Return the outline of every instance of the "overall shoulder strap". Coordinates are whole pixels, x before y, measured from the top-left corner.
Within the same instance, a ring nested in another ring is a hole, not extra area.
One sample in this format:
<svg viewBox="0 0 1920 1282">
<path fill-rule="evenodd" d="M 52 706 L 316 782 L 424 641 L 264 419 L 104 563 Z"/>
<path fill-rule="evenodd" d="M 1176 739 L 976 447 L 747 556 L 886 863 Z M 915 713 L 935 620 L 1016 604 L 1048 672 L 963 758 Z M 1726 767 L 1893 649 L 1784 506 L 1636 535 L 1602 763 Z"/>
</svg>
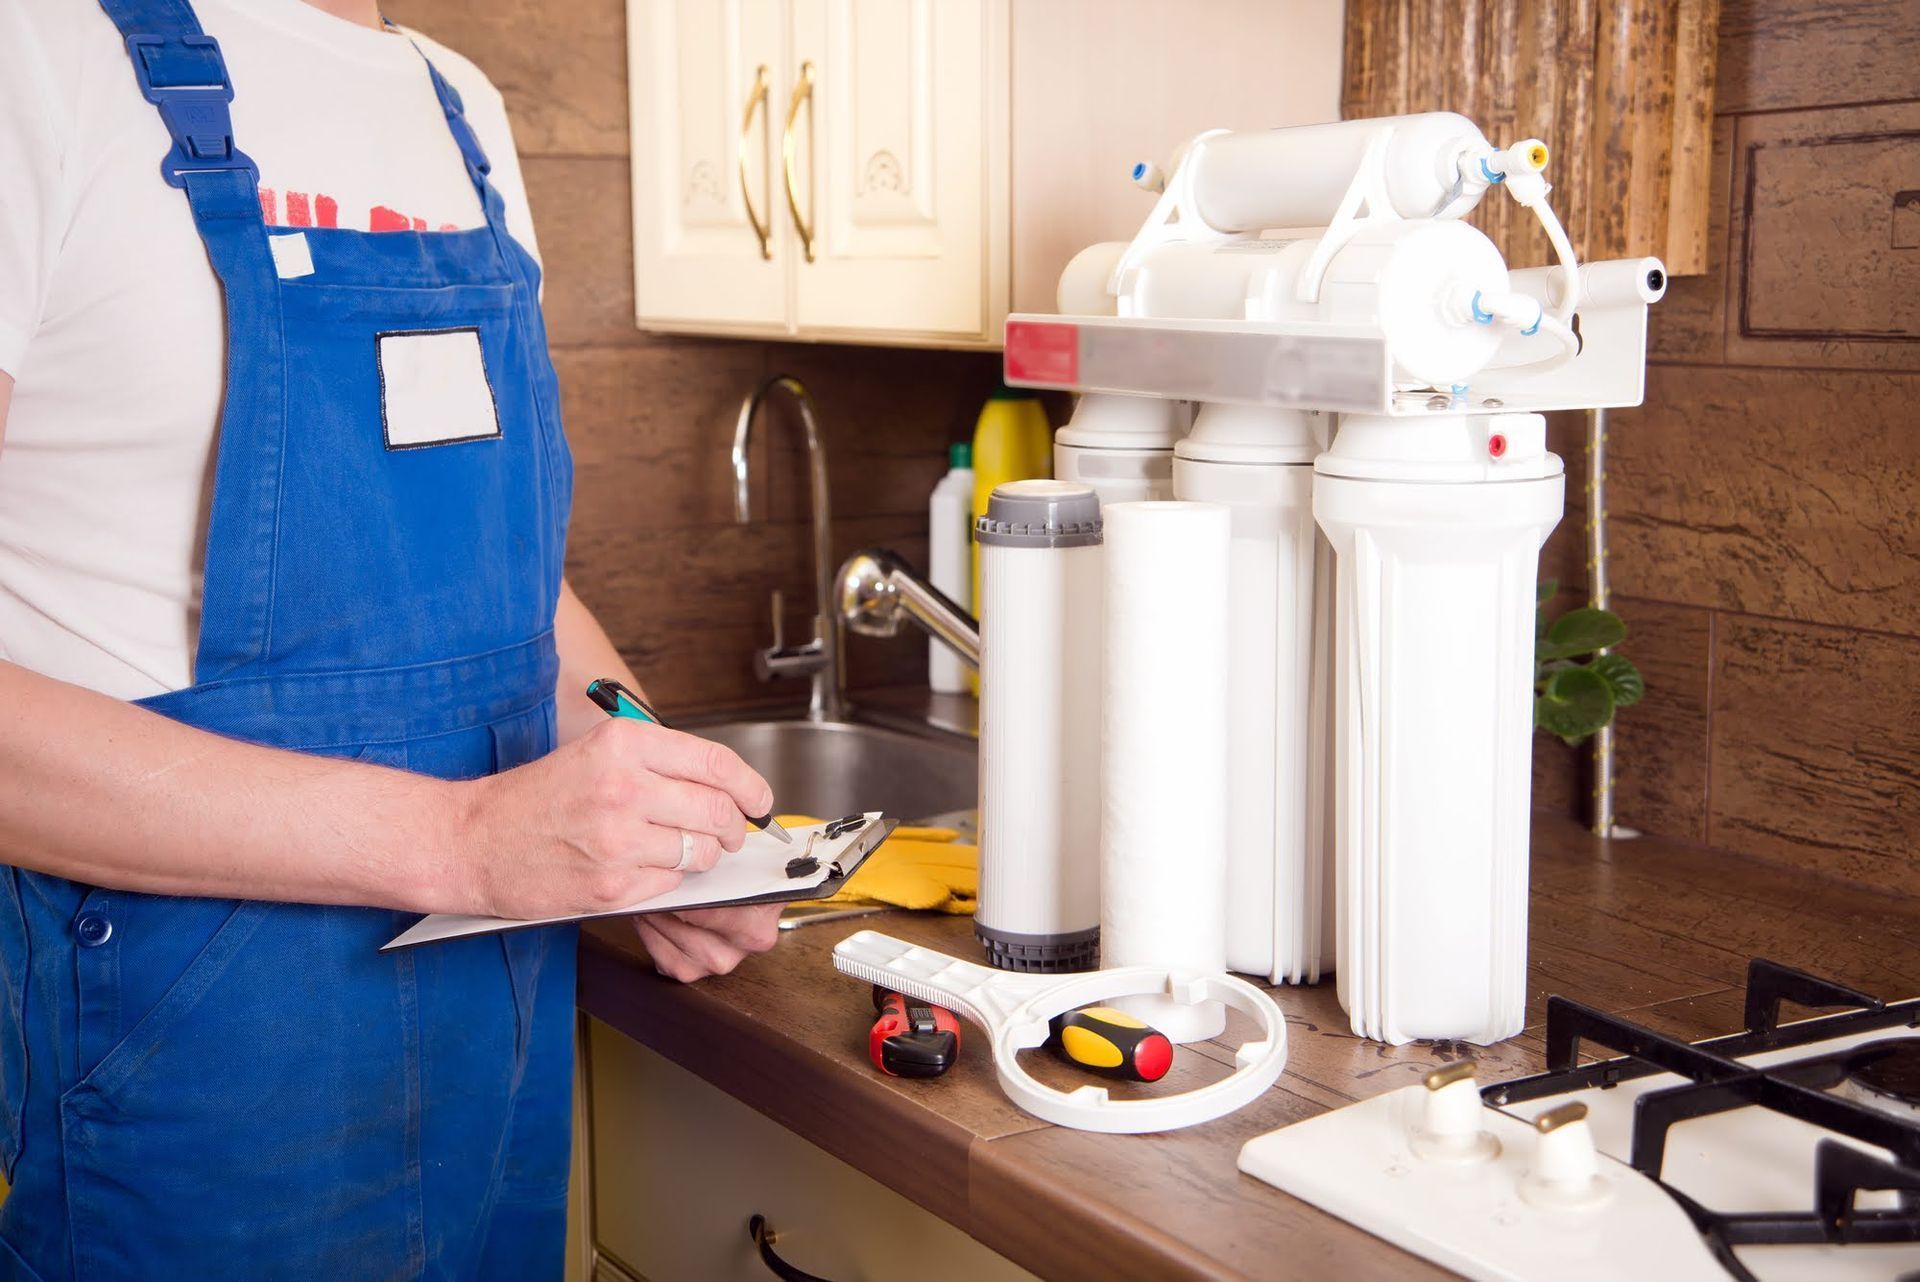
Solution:
<svg viewBox="0 0 1920 1282">
<path fill-rule="evenodd" d="M 419 51 L 428 68 L 431 80 L 451 133 L 461 153 L 470 178 L 480 198 L 488 223 L 504 235 L 504 200 L 490 181 L 491 163 L 465 115 L 462 97 L 426 56 L 424 49 Z"/>
<path fill-rule="evenodd" d="M 234 93 L 217 41 L 204 32 L 187 0 L 101 0 L 102 7 L 123 36 L 141 93 L 157 110 L 171 137 L 171 148 L 160 160 L 161 174 L 170 185 L 183 189 L 203 230 L 209 220 L 259 217 L 257 166 L 235 145 L 229 109 Z"/>
<path fill-rule="evenodd" d="M 122 35 L 141 91 L 157 109 L 171 139 L 159 166 L 166 183 L 183 190 L 225 300 L 227 365 L 218 449 L 216 489 L 205 566 L 205 602 L 195 668 L 196 683 L 218 680 L 234 666 L 268 650 L 270 596 L 251 581 L 258 569 L 250 550 L 272 544 L 285 423 L 282 375 L 285 354 L 280 291 L 259 198 L 257 165 L 235 146 L 229 108 L 235 93 L 217 42 L 202 30 L 188 0 L 99 0 Z"/>
</svg>

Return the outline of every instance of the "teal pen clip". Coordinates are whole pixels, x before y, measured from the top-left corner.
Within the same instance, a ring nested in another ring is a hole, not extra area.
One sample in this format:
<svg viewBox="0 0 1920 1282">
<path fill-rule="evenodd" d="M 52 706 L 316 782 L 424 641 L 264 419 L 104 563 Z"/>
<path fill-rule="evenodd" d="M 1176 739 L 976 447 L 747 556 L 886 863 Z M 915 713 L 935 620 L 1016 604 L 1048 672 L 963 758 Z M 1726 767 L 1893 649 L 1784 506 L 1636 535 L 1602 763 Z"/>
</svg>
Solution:
<svg viewBox="0 0 1920 1282">
<path fill-rule="evenodd" d="M 653 707 L 617 680 L 603 678 L 592 681 L 586 689 L 587 697 L 611 716 L 650 722 L 665 728 L 671 728 Z M 770 813 L 763 816 L 745 816 L 749 823 L 791 845 L 793 837 Z"/>
</svg>

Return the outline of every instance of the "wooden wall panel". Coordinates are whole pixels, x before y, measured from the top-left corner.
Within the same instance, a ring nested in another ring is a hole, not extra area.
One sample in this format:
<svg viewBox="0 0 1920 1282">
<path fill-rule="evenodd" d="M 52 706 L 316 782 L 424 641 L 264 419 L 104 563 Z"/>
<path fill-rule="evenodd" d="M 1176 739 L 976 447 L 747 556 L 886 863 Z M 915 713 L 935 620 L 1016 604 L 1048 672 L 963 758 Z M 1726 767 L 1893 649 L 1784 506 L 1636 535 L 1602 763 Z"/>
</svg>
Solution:
<svg viewBox="0 0 1920 1282">
<path fill-rule="evenodd" d="M 1920 98 L 1920 0 L 1722 0 L 1717 107 L 1722 113 L 1746 113 L 1830 105 Z"/>
<path fill-rule="evenodd" d="M 1351 118 L 1434 110 L 1459 110 L 1502 145 L 1532 135 L 1546 140 L 1557 156 L 1547 172 L 1557 188 L 1554 205 L 1582 257 L 1610 258 L 1657 253 L 1675 276 L 1706 270 L 1711 179 L 1709 133 L 1714 85 L 1713 36 L 1720 0 L 1556 0 L 1530 5 L 1508 0 L 1349 0 L 1343 114 Z M 1494 237 L 1515 267 L 1549 262 L 1548 244 L 1530 217 L 1505 198 L 1483 200 L 1471 219 Z"/>
<path fill-rule="evenodd" d="M 949 443 L 971 440 L 976 416 L 997 382 L 1000 366 L 998 353 L 922 352 L 907 360 L 877 349 L 790 343 L 771 346 L 769 372 L 793 373 L 813 390 L 827 447 L 834 513 L 843 515 L 924 514 L 932 488 L 946 472 Z M 804 518 L 808 510 L 803 435 L 797 423 L 768 420 L 773 484 L 765 501 L 776 518 Z"/>
<path fill-rule="evenodd" d="M 1736 273 L 1733 288 L 1736 325 L 1729 338 L 1728 359 L 1736 363 L 1920 370 L 1920 102 L 1740 118 L 1734 164 L 1731 241 Z"/>
<path fill-rule="evenodd" d="M 1704 276 L 1675 280 L 1651 318 L 1647 404 L 1612 416 L 1610 492 L 1614 587 L 1633 632 L 1626 648 L 1648 675 L 1649 697 L 1619 723 L 1620 814 L 1624 822 L 1904 891 L 1920 892 L 1920 748 L 1913 691 L 1920 673 L 1920 434 L 1913 408 L 1920 390 L 1920 5 L 1919 1 L 1725 0 L 1718 38 L 1720 74 Z M 1541 748 L 1535 796 L 1579 794 L 1582 763 Z"/>
<path fill-rule="evenodd" d="M 739 394 L 759 376 L 764 355 L 755 345 L 681 339 L 633 347 L 556 349 L 553 353 L 576 471 L 574 530 L 631 531 L 732 523 L 733 509 L 728 444 Z M 768 456 L 763 447 L 753 457 L 763 468 Z"/>
<path fill-rule="evenodd" d="M 1647 694 L 1641 702 L 1618 713 L 1616 737 L 1616 813 L 1619 823 L 1637 830 L 1703 842 L 1707 839 L 1713 616 L 1709 611 L 1616 595 L 1611 606 L 1629 623 L 1629 637 L 1619 651 L 1633 660 L 1646 680 Z"/>
<path fill-rule="evenodd" d="M 556 347 L 583 345 L 639 345 L 650 341 L 634 324 L 634 282 L 630 256 L 629 162 L 623 157 L 526 157 L 523 168 L 543 268 L 542 299 L 550 344 Z"/>
<path fill-rule="evenodd" d="M 1723 622 L 1713 702 L 1713 841 L 1910 895 L 1920 895 L 1920 676 L 1920 641 L 1735 616 Z"/>
<path fill-rule="evenodd" d="M 1624 595 L 1920 636 L 1920 436 L 1913 413 L 1920 377 L 1864 373 L 1653 366 L 1649 371 L 1647 403 L 1639 410 L 1615 412 L 1610 439 L 1610 498 L 1614 585 Z"/>
<path fill-rule="evenodd" d="M 628 149 L 625 13 L 623 0 L 532 0 L 526 3 L 471 3 L 466 0 L 388 0 L 381 9 L 393 21 L 418 29 L 479 65 L 507 99 L 517 147 L 523 156 L 627 155 Z"/>
<path fill-rule="evenodd" d="M 1724 363 L 1727 346 L 1728 245 L 1735 121 L 1722 117 L 1713 122 L 1711 150 L 1708 235 L 1704 253 L 1705 271 L 1697 276 L 1671 277 L 1664 298 L 1649 310 L 1648 355 L 1650 360 L 1711 364 Z"/>
</svg>

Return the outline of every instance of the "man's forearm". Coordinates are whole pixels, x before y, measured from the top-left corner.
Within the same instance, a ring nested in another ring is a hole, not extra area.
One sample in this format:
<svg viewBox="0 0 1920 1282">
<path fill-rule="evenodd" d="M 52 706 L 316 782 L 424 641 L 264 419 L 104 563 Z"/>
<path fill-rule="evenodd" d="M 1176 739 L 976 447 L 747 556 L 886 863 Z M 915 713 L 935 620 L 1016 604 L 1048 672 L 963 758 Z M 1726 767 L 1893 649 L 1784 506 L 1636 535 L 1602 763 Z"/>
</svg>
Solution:
<svg viewBox="0 0 1920 1282">
<path fill-rule="evenodd" d="M 563 581 L 555 621 L 555 636 L 560 668 L 556 700 L 559 742 L 572 742 L 606 718 L 606 713 L 584 695 L 588 683 L 601 677 L 619 680 L 635 691 L 644 693 L 640 683 L 592 613 Z"/>
<path fill-rule="evenodd" d="M 407 772 L 259 747 L 197 730 L 132 705 L 0 662 L 0 861 L 110 888 L 165 894 L 249 898 L 390 907 L 419 911 L 474 909 L 471 886 L 457 867 L 460 798 L 454 786 Z"/>
</svg>

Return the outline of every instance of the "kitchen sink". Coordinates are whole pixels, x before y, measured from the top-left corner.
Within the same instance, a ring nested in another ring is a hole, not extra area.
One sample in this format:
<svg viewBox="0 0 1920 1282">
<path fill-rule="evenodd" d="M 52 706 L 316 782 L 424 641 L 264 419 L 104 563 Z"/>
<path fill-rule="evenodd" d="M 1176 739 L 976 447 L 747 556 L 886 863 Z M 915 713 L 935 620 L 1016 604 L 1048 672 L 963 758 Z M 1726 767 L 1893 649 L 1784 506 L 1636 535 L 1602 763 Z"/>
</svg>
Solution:
<svg viewBox="0 0 1920 1282">
<path fill-rule="evenodd" d="M 779 812 L 831 817 L 874 809 L 908 820 L 974 808 L 977 798 L 977 744 L 972 739 L 940 732 L 914 733 L 867 724 L 794 720 L 762 720 L 685 726 L 690 732 L 729 746 L 765 777 L 773 788 Z"/>
</svg>

